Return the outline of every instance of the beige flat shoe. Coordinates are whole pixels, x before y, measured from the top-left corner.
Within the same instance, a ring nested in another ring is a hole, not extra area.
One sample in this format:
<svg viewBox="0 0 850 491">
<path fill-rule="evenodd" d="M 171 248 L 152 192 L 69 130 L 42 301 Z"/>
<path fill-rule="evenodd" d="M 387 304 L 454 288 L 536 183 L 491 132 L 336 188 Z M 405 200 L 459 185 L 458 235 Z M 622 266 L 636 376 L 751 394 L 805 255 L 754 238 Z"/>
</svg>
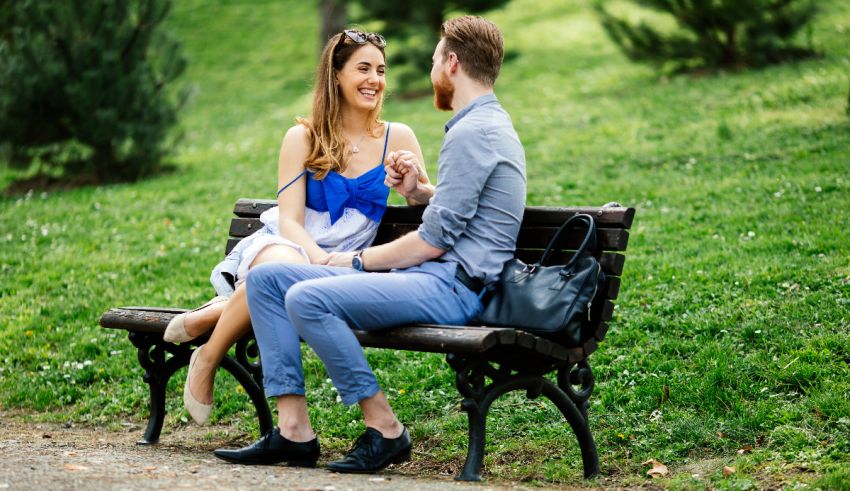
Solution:
<svg viewBox="0 0 850 491">
<path fill-rule="evenodd" d="M 208 422 L 212 408 L 212 404 L 204 404 L 198 401 L 192 396 L 190 388 L 190 379 L 195 360 L 203 346 L 201 346 L 194 351 L 191 357 L 184 386 L 184 392 L 183 396 L 185 408 L 196 424 L 203 426 Z"/>
<path fill-rule="evenodd" d="M 208 302 L 196 309 L 176 315 L 169 323 L 163 335 L 163 339 L 168 342 L 177 343 L 183 343 L 188 342 L 198 337 L 188 334 L 185 328 L 185 322 L 186 316 L 190 313 L 198 311 L 215 303 L 226 301 L 228 297 L 216 296 Z"/>
</svg>

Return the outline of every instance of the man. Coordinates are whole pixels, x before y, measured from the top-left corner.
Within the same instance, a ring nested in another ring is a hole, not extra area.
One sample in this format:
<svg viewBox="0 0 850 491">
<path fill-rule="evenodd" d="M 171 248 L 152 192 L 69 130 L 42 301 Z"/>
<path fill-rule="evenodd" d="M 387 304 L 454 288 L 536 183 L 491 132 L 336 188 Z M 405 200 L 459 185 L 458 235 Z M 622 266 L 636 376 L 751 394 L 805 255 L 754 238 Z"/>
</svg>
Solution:
<svg viewBox="0 0 850 491">
<path fill-rule="evenodd" d="M 308 417 L 298 336 L 306 340 L 323 362 L 344 404 L 359 403 L 367 429 L 344 459 L 328 463 L 327 468 L 339 472 L 375 472 L 410 457 L 411 442 L 407 431 L 395 417 L 351 329 L 372 330 L 412 323 L 465 324 L 481 311 L 485 286 L 495 282 L 505 262 L 512 258 L 525 204 L 525 156 L 508 114 L 501 107 L 492 91 L 503 59 L 503 35 L 493 23 L 478 17 L 467 16 L 445 21 L 433 58 L 432 78 L 436 108 L 455 112 L 448 124 L 439 158 L 438 183 L 435 190 L 418 182 L 416 168 L 402 151 L 387 158 L 387 184 L 419 202 L 429 202 L 419 229 L 392 242 L 352 253 L 332 254 L 327 265 L 262 264 L 253 269 L 247 281 L 249 307 L 263 362 L 265 393 L 276 397 L 280 426 L 244 450 L 216 450 L 216 456 L 235 463 L 264 464 L 314 465 L 319 454 L 319 444 Z M 367 274 L 363 272 L 394 270 L 390 273 Z"/>
</svg>

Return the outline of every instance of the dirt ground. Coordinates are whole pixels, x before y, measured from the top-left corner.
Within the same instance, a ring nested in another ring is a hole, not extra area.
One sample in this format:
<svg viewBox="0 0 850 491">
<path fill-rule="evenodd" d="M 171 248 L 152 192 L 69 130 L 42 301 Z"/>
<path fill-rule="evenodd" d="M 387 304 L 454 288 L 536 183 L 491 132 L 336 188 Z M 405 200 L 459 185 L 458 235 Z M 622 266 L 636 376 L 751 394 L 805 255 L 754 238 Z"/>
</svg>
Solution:
<svg viewBox="0 0 850 491">
<path fill-rule="evenodd" d="M 143 428 L 129 426 L 127 431 L 108 431 L 57 424 L 27 423 L 20 418 L 0 412 L 0 490 L 37 489 L 113 490 L 182 489 L 288 489 L 326 491 L 403 489 L 407 491 L 430 490 L 452 490 L 541 489 L 537 487 L 495 483 L 459 483 L 450 479 L 416 478 L 414 468 L 405 473 L 405 464 L 393 467 L 378 475 L 340 475 L 321 469 L 305 469 L 280 466 L 242 466 L 229 464 L 215 458 L 209 450 L 218 446 L 239 446 L 228 442 L 226 435 L 219 441 L 210 441 L 210 429 L 191 426 L 174 430 L 157 445 L 136 445 Z"/>
</svg>

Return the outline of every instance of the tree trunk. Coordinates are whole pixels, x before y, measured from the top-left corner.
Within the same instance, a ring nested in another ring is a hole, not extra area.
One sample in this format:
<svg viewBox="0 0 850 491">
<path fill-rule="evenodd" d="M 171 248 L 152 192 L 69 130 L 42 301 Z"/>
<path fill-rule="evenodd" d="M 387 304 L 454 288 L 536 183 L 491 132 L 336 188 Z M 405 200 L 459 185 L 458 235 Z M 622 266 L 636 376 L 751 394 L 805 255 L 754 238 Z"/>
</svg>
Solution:
<svg viewBox="0 0 850 491">
<path fill-rule="evenodd" d="M 321 0 L 320 4 L 321 26 L 319 44 L 320 52 L 329 38 L 345 29 L 347 22 L 347 12 L 344 0 Z"/>
<path fill-rule="evenodd" d="M 725 32 L 724 58 L 723 63 L 725 65 L 734 66 L 738 64 L 739 60 L 739 55 L 738 48 L 736 44 L 736 26 L 733 24 L 728 26 Z"/>
<path fill-rule="evenodd" d="M 110 182 L 127 180 L 127 176 L 123 174 L 127 171 L 114 163 L 114 151 L 111 143 L 105 143 L 92 146 L 93 152 L 91 159 L 94 168 L 95 176 L 98 182 Z"/>
</svg>

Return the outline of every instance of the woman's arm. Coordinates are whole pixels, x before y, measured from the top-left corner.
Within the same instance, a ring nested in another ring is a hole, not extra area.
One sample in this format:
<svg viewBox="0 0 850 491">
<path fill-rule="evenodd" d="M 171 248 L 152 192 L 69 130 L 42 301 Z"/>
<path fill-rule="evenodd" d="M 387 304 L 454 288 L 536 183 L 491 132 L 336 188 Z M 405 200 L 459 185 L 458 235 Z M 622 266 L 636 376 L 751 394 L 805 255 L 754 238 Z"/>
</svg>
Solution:
<svg viewBox="0 0 850 491">
<path fill-rule="evenodd" d="M 324 250 L 320 248 L 304 229 L 304 219 L 306 203 L 306 183 L 309 176 L 305 175 L 292 182 L 299 174 L 303 172 L 305 163 L 310 151 L 309 138 L 306 127 L 300 124 L 288 129 L 281 145 L 278 166 L 278 189 L 292 183 L 276 197 L 279 208 L 279 227 L 280 235 L 304 248 L 309 258 L 311 263 L 318 263 L 324 260 L 327 254 Z"/>
</svg>

